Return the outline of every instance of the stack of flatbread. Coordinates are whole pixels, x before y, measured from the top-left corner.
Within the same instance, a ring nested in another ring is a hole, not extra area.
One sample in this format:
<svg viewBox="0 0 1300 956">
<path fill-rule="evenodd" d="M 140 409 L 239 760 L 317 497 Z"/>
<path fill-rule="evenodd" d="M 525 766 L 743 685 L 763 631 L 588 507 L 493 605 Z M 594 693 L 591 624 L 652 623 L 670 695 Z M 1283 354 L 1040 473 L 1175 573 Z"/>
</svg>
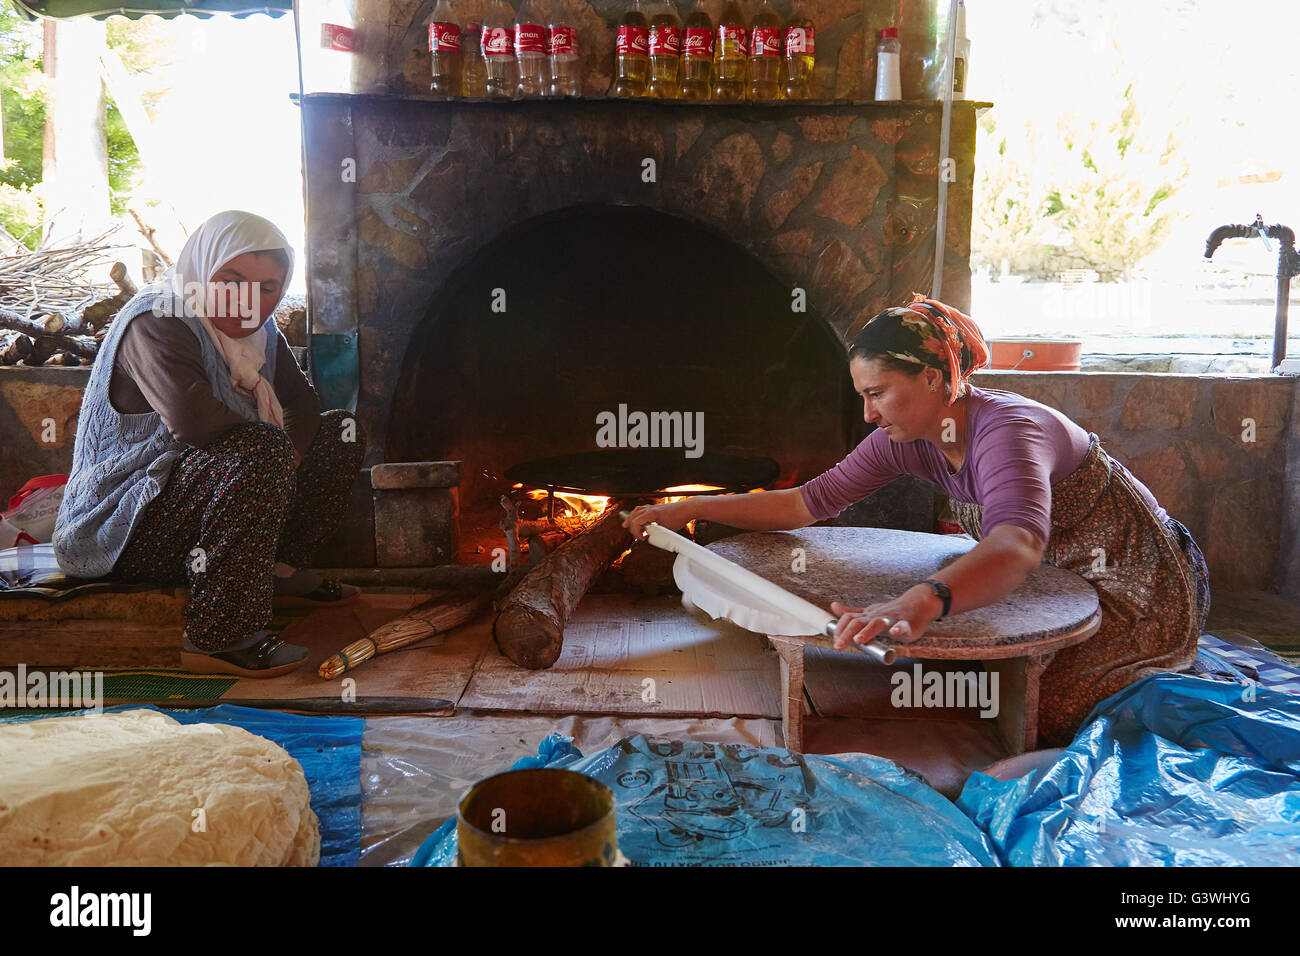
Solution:
<svg viewBox="0 0 1300 956">
<path fill-rule="evenodd" d="M 320 857 L 320 832 L 301 765 L 277 744 L 237 727 L 213 724 L 184 725 L 157 711 L 141 710 L 94 716 L 68 716 L 0 726 L 0 865 L 317 865 Z"/>
</svg>

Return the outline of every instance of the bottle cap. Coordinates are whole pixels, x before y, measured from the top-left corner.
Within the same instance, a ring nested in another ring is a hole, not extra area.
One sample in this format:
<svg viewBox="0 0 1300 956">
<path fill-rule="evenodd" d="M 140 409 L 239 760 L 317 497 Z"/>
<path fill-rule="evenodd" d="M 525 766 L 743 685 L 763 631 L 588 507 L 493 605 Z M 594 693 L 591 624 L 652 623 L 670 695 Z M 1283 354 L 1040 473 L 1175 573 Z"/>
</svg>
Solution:
<svg viewBox="0 0 1300 956">
<path fill-rule="evenodd" d="M 880 35 L 882 39 L 897 38 L 898 36 L 898 28 L 885 28 L 881 30 Z"/>
</svg>

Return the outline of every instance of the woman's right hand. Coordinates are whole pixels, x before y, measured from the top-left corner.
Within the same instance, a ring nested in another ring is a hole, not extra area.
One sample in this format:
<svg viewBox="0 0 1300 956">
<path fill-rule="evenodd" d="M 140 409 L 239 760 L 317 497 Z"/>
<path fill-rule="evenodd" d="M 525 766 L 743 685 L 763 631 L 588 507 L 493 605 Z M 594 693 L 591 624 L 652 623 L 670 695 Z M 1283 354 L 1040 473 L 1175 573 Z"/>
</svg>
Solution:
<svg viewBox="0 0 1300 956">
<path fill-rule="evenodd" d="M 680 501 L 655 505 L 641 505 L 635 508 L 623 522 L 623 526 L 631 533 L 634 539 L 641 540 L 643 527 L 650 523 L 655 523 L 669 530 L 679 531 L 696 516 L 693 512 L 691 499 L 687 498 Z"/>
</svg>

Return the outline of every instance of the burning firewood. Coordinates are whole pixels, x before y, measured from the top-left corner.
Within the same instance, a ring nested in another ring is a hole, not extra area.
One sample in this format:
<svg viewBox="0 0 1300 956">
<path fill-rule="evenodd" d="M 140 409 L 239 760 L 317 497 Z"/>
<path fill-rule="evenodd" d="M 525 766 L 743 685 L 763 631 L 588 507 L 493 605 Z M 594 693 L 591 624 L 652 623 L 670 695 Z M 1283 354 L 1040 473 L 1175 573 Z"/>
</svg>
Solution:
<svg viewBox="0 0 1300 956">
<path fill-rule="evenodd" d="M 609 508 L 591 529 L 563 543 L 523 577 L 502 604 L 494 626 L 494 634 L 504 654 L 517 665 L 532 669 L 542 669 L 551 666 L 561 653 L 564 629 L 577 605 L 594 582 L 632 542 L 615 505 Z"/>
</svg>

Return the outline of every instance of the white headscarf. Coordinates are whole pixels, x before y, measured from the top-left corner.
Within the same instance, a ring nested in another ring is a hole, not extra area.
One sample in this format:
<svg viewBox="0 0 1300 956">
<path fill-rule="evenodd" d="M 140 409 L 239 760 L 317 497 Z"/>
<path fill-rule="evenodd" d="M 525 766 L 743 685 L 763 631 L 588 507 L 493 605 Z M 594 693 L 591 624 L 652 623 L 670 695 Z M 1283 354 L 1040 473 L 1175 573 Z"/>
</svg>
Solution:
<svg viewBox="0 0 1300 956">
<path fill-rule="evenodd" d="M 284 277 L 281 296 L 293 272 L 293 251 L 283 234 L 268 220 L 245 211 L 229 210 L 210 217 L 189 236 L 174 264 L 162 278 L 200 321 L 229 368 L 231 384 L 240 392 L 256 400 L 260 420 L 284 428 L 283 411 L 271 384 L 261 373 L 265 360 L 268 332 L 266 326 L 272 317 L 268 314 L 256 332 L 242 338 L 233 338 L 220 331 L 205 314 L 207 283 L 216 272 L 233 259 L 245 253 L 273 249 L 282 249 L 288 257 L 289 265 Z M 200 286 L 203 294 L 188 296 Z"/>
</svg>

